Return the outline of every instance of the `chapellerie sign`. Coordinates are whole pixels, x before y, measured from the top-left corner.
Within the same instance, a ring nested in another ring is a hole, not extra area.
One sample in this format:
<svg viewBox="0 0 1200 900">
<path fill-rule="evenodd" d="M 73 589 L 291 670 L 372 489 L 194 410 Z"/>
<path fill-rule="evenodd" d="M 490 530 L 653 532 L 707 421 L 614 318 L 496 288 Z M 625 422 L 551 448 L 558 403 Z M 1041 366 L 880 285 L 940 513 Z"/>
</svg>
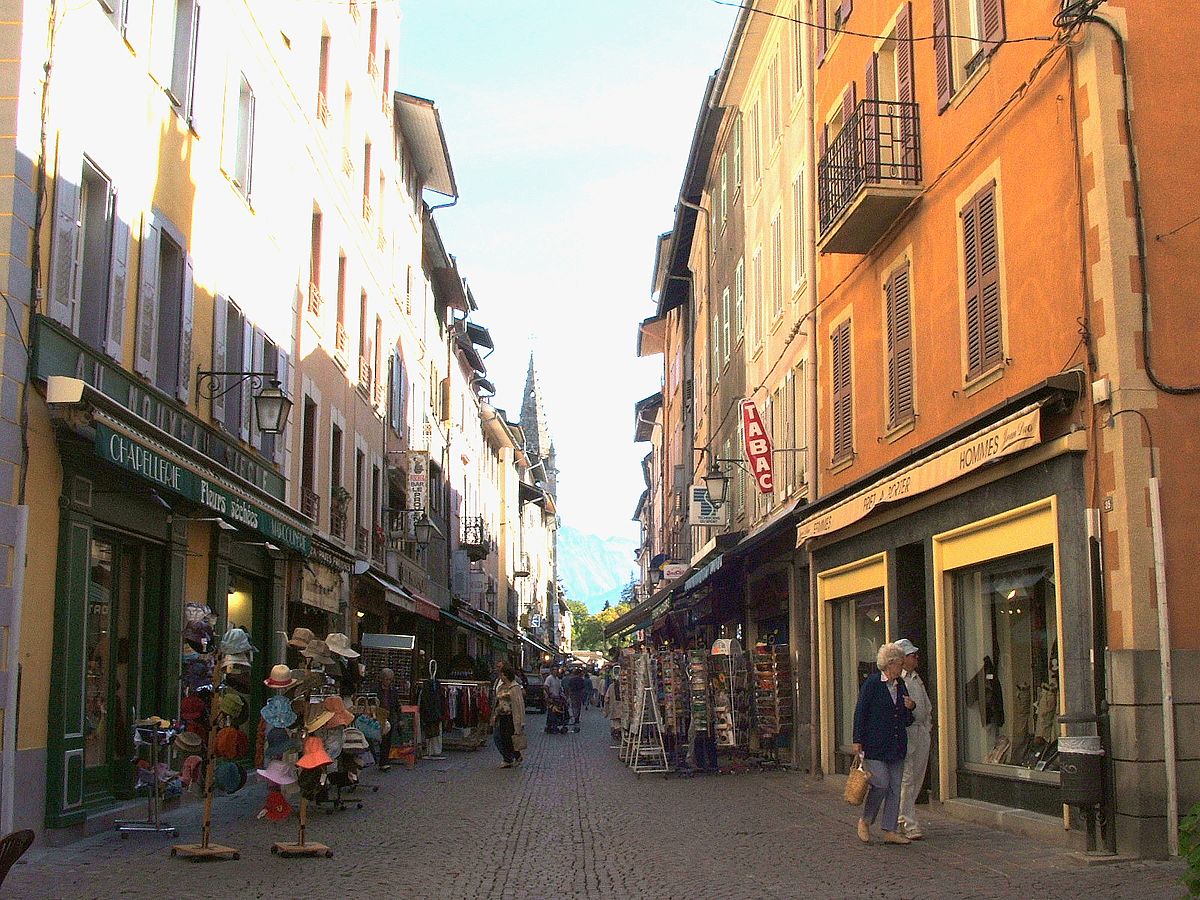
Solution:
<svg viewBox="0 0 1200 900">
<path fill-rule="evenodd" d="M 96 449 L 101 458 L 181 496 L 199 503 L 233 523 L 262 534 L 270 542 L 308 555 L 311 551 L 311 537 L 301 529 L 279 518 L 256 504 L 241 497 L 132 437 L 98 422 L 96 426 Z"/>
</svg>

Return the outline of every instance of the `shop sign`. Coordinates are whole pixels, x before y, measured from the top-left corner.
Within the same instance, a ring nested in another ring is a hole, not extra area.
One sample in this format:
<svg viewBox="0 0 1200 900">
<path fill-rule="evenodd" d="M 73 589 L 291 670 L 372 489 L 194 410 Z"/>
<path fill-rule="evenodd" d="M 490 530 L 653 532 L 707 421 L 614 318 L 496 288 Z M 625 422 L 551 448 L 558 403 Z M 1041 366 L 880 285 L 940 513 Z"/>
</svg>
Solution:
<svg viewBox="0 0 1200 900">
<path fill-rule="evenodd" d="M 97 421 L 95 445 L 99 457 L 159 486 L 207 507 L 223 518 L 264 535 L 271 543 L 288 547 L 305 555 L 311 553 L 311 537 L 302 530 L 278 518 L 271 513 L 130 436 Z"/>
<path fill-rule="evenodd" d="M 763 424 L 761 417 L 753 400 L 743 399 L 741 403 L 741 409 L 746 457 L 749 463 L 750 471 L 761 493 L 765 495 L 774 493 L 773 476 L 773 452 L 771 440 Z"/>
<path fill-rule="evenodd" d="M 352 561 L 334 552 L 327 547 L 320 544 L 313 544 L 311 558 L 322 565 L 341 573 L 349 573 L 352 569 Z"/>
<path fill-rule="evenodd" d="M 901 501 L 945 484 L 1006 456 L 1040 443 L 1040 406 L 1033 406 L 926 459 L 904 469 L 895 475 L 861 492 L 800 524 L 797 529 L 797 547 L 801 546 L 805 540 L 839 530 L 865 517 L 879 504 Z"/>
<path fill-rule="evenodd" d="M 689 524 L 693 526 L 724 526 L 728 524 L 729 504 L 725 503 L 719 506 L 713 504 L 709 498 L 707 487 L 700 485 L 692 485 L 690 489 Z"/>
<path fill-rule="evenodd" d="M 667 564 L 663 567 L 664 581 L 673 581 L 682 577 L 687 572 L 689 567 L 687 563 L 679 563 L 673 562 Z"/>
<path fill-rule="evenodd" d="M 339 609 L 341 590 L 341 574 L 337 571 L 319 563 L 311 561 L 303 567 L 301 591 L 301 600 L 310 606 L 334 613 Z"/>
<path fill-rule="evenodd" d="M 426 510 L 428 485 L 429 455 L 428 451 L 409 451 L 407 458 L 408 464 L 408 475 L 407 480 L 409 509 L 417 511 L 408 519 L 408 529 L 411 538 L 415 536 L 415 523 L 420 514 Z"/>
</svg>

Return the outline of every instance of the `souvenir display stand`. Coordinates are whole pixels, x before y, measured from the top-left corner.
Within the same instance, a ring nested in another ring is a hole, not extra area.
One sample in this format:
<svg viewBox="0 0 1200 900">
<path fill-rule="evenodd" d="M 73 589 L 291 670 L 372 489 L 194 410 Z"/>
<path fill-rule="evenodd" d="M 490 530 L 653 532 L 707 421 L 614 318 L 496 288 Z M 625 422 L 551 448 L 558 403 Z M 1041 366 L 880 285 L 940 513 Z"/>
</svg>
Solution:
<svg viewBox="0 0 1200 900">
<path fill-rule="evenodd" d="M 380 669 L 389 668 L 394 674 L 396 687 L 404 703 L 415 703 L 417 682 L 415 675 L 416 642 L 414 635 L 364 634 L 361 639 L 362 654 L 361 661 L 366 668 L 364 684 L 378 684 Z"/>
<path fill-rule="evenodd" d="M 707 655 L 704 650 L 693 650 L 688 652 L 688 664 L 687 673 L 692 727 L 699 731 L 710 728 L 712 720 L 709 673 Z"/>
<path fill-rule="evenodd" d="M 713 725 L 718 748 L 729 749 L 743 749 L 748 748 L 751 722 L 749 682 L 746 657 L 737 639 L 719 639 L 712 645 L 711 670 Z"/>
<path fill-rule="evenodd" d="M 655 654 L 655 671 L 658 688 L 664 735 L 669 757 L 676 766 L 686 761 L 690 698 L 687 675 L 687 654 L 681 651 L 664 650 Z"/>
<path fill-rule="evenodd" d="M 151 719 L 133 725 L 133 742 L 140 752 L 141 748 L 148 747 L 147 768 L 149 783 L 147 819 L 143 820 L 119 820 L 116 825 L 122 839 L 127 839 L 130 833 L 156 833 L 177 834 L 177 827 L 161 823 L 161 805 L 163 797 L 163 784 L 160 773 L 165 766 L 170 747 L 177 732 L 170 723 L 160 719 Z"/>
<path fill-rule="evenodd" d="M 488 740 L 490 725 L 490 684 L 484 681 L 449 679 L 439 681 L 443 711 L 442 747 L 449 750 L 476 751 Z"/>
<path fill-rule="evenodd" d="M 634 684 L 635 652 L 630 648 L 621 651 L 621 661 L 619 681 L 620 701 L 622 705 L 622 729 L 619 750 L 619 759 L 630 765 L 633 743 L 634 713 L 636 705 Z"/>
<path fill-rule="evenodd" d="M 784 644 L 769 644 L 761 642 L 755 645 L 753 656 L 754 708 L 756 729 L 760 750 L 769 762 L 779 764 L 778 754 L 779 746 L 789 738 L 793 724 L 790 659 L 788 646 Z"/>
<path fill-rule="evenodd" d="M 332 849 L 322 843 L 306 841 L 306 835 L 308 800 L 302 796 L 299 803 L 299 829 L 297 842 L 274 842 L 271 847 L 271 852 L 285 858 L 315 856 L 330 858 L 334 855 Z"/>
<path fill-rule="evenodd" d="M 634 691 L 637 696 L 634 705 L 633 724 L 629 763 L 635 774 L 652 773 L 667 773 L 671 771 L 667 758 L 663 740 L 662 722 L 659 709 L 651 656 L 647 651 L 641 651 L 635 661 Z"/>
</svg>

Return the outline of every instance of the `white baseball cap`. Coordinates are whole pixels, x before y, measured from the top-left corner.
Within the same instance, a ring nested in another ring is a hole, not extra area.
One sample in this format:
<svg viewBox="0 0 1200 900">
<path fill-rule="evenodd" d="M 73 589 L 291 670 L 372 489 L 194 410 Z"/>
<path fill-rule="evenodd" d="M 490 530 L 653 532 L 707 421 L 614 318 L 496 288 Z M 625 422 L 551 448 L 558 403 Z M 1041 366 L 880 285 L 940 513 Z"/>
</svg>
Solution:
<svg viewBox="0 0 1200 900">
<path fill-rule="evenodd" d="M 906 638 L 901 638 L 894 643 L 903 651 L 906 656 L 919 652 L 919 648 Z"/>
</svg>

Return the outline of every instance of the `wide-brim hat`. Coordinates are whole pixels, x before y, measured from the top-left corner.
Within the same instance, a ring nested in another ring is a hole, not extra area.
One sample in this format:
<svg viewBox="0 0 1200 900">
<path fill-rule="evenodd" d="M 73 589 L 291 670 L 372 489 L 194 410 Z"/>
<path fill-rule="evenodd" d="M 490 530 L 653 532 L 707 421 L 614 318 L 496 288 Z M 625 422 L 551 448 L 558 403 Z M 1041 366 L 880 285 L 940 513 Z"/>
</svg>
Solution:
<svg viewBox="0 0 1200 900">
<path fill-rule="evenodd" d="M 315 640 L 315 635 L 310 629 L 302 627 L 297 627 L 288 641 L 288 645 L 302 650 L 307 647 L 309 643 Z"/>
<path fill-rule="evenodd" d="M 306 739 L 304 746 L 304 753 L 298 760 L 296 764 L 300 769 L 315 769 L 332 763 L 333 759 L 327 751 L 324 743 L 320 737 L 311 736 Z"/>
<path fill-rule="evenodd" d="M 268 726 L 275 728 L 288 728 L 296 721 L 297 715 L 288 699 L 280 695 L 270 697 L 261 710 L 261 716 Z"/>
<path fill-rule="evenodd" d="M 343 729 L 339 728 L 326 728 L 320 732 L 318 736 L 322 739 L 326 751 L 331 758 L 335 760 L 340 757 L 343 749 Z"/>
<path fill-rule="evenodd" d="M 285 690 L 294 686 L 298 683 L 298 680 L 292 676 L 292 670 L 285 664 L 280 664 L 273 667 L 268 677 L 264 680 L 264 684 L 268 687 L 277 690 Z"/>
<path fill-rule="evenodd" d="M 233 691 L 227 691 L 221 697 L 219 703 L 219 709 L 222 714 L 235 718 L 239 716 L 245 708 L 245 700 L 240 693 Z"/>
<path fill-rule="evenodd" d="M 342 633 L 330 633 L 326 639 L 326 643 L 329 650 L 343 657 L 350 658 L 358 658 L 361 654 L 351 648 L 348 636 Z"/>
<path fill-rule="evenodd" d="M 245 654 L 251 654 L 258 651 L 251 642 L 249 635 L 243 628 L 234 627 L 226 631 L 220 642 L 220 652 L 225 656 Z"/>
<path fill-rule="evenodd" d="M 305 730 L 310 733 L 314 732 L 324 727 L 330 722 L 333 717 L 333 713 L 323 709 L 318 712 L 316 716 L 305 722 Z"/>
<path fill-rule="evenodd" d="M 288 818 L 292 812 L 292 808 L 282 793 L 277 790 L 272 790 L 267 795 L 264 806 L 266 817 L 271 821 L 281 821 Z"/>
<path fill-rule="evenodd" d="M 344 729 L 342 737 L 342 746 L 344 751 L 359 751 L 369 749 L 369 744 L 365 735 L 362 730 L 354 727 L 348 727 Z"/>
<path fill-rule="evenodd" d="M 167 729 L 172 726 L 172 721 L 159 716 L 151 716 L 147 718 L 135 721 L 133 725 L 139 728 L 150 728 L 158 730 Z"/>
<path fill-rule="evenodd" d="M 246 771 L 238 764 L 231 761 L 223 761 L 217 764 L 214 774 L 214 784 L 227 794 L 234 794 L 244 786 L 246 779 Z"/>
<path fill-rule="evenodd" d="M 332 714 L 332 718 L 329 723 L 331 726 L 339 727 L 348 725 L 354 721 L 354 716 L 346 707 L 343 699 L 339 696 L 332 696 L 326 698 L 323 705 L 325 710 Z"/>
<path fill-rule="evenodd" d="M 176 735 L 174 742 L 175 747 L 182 752 L 191 754 L 201 752 L 204 747 L 203 741 L 200 735 L 192 731 L 185 731 Z"/>
<path fill-rule="evenodd" d="M 276 759 L 270 761 L 265 768 L 256 770 L 258 775 L 278 786 L 294 784 L 297 780 L 294 768 L 281 760 Z"/>
<path fill-rule="evenodd" d="M 290 675 L 297 680 L 296 685 L 286 691 L 288 696 L 296 697 L 309 692 L 325 685 L 325 677 L 322 673 L 300 669 L 293 669 Z"/>
<path fill-rule="evenodd" d="M 264 757 L 269 760 L 282 757 L 288 752 L 298 749 L 298 743 L 285 728 L 276 727 L 267 729 L 265 737 Z"/>
<path fill-rule="evenodd" d="M 329 648 L 325 641 L 317 640 L 313 640 L 301 651 L 302 655 L 318 663 L 326 665 L 333 664 L 334 660 L 331 658 Z"/>
</svg>

